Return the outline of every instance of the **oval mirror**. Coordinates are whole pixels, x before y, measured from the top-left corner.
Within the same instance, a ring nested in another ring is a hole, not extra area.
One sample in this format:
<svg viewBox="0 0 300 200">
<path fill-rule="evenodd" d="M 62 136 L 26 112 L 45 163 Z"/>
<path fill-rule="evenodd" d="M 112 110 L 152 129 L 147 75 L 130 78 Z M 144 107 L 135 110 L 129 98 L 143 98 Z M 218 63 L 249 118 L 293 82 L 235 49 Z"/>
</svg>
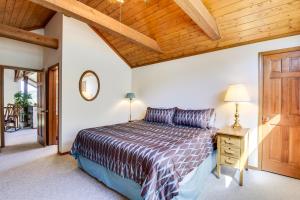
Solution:
<svg viewBox="0 0 300 200">
<path fill-rule="evenodd" d="M 98 96 L 100 88 L 100 82 L 98 77 L 96 73 L 92 71 L 88 70 L 83 73 L 80 79 L 79 86 L 80 93 L 83 98 L 88 101 L 92 101 L 93 100 Z"/>
</svg>

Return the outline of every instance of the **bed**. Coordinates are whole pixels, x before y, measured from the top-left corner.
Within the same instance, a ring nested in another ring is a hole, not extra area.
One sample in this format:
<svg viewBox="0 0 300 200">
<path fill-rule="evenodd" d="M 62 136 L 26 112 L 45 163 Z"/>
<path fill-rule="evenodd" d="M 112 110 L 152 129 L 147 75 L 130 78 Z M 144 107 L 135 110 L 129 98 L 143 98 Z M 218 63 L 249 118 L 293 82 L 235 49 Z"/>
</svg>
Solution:
<svg viewBox="0 0 300 200">
<path fill-rule="evenodd" d="M 71 154 L 77 159 L 79 167 L 89 174 L 126 197 L 133 200 L 176 200 L 197 199 L 199 196 L 205 183 L 205 180 L 216 166 L 215 151 L 215 138 L 216 128 L 205 129 L 148 122 L 142 120 L 133 122 L 87 129 L 80 131 L 77 136 L 72 147 Z"/>
</svg>

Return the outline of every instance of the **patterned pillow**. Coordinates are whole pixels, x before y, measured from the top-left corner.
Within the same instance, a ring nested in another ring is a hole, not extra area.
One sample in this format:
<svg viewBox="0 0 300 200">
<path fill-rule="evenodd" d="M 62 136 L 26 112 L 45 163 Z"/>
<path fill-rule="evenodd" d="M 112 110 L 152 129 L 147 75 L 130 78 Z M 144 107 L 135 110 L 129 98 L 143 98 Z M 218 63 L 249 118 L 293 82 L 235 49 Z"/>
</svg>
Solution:
<svg viewBox="0 0 300 200">
<path fill-rule="evenodd" d="M 209 123 L 207 128 L 210 128 L 208 129 L 213 128 L 215 127 L 216 119 L 216 114 L 215 109 L 210 109 L 211 111 L 211 115 Z"/>
<path fill-rule="evenodd" d="M 148 107 L 147 110 L 146 115 L 144 120 L 148 122 L 153 122 L 169 124 L 173 124 L 173 119 L 175 112 L 176 109 L 174 108 L 167 109 L 159 108 L 152 108 Z"/>
<path fill-rule="evenodd" d="M 174 118 L 174 122 L 176 125 L 187 126 L 196 127 L 205 129 L 210 127 L 211 118 L 214 112 L 214 109 L 193 110 L 186 110 L 178 109 L 177 107 Z"/>
</svg>

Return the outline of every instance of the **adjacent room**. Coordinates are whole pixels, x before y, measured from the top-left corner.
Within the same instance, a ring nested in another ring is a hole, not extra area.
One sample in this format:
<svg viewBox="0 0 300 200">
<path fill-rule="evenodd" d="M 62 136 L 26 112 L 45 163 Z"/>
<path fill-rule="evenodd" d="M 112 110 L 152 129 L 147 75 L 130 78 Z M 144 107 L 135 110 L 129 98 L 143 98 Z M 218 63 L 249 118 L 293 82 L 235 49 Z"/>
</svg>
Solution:
<svg viewBox="0 0 300 200">
<path fill-rule="evenodd" d="M 20 70 L 4 69 L 4 132 L 4 146 L 8 146 L 24 144 L 32 144 L 37 142 L 37 72 L 24 71 Z"/>
<path fill-rule="evenodd" d="M 0 0 L 0 192 L 0 199 L 15 200 L 61 200 L 227 200 L 300 200 L 300 0 L 64 0 Z"/>
</svg>

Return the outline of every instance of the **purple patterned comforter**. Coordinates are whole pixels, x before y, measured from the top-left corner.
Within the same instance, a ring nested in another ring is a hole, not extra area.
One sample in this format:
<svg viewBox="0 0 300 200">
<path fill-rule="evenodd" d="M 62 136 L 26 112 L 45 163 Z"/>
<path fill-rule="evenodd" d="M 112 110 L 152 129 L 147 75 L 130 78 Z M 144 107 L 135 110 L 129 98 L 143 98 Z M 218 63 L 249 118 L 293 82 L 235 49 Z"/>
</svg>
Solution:
<svg viewBox="0 0 300 200">
<path fill-rule="evenodd" d="M 80 155 L 93 161 L 101 165 L 114 172 L 122 177 L 133 180 L 142 187 L 141 196 L 146 200 L 169 200 L 178 195 L 179 187 L 179 183 L 184 177 L 187 174 L 200 165 L 212 152 L 214 147 L 215 135 L 216 129 L 212 129 L 206 130 L 198 128 L 175 126 L 171 126 L 141 121 L 136 122 L 86 129 L 79 132 L 72 147 L 71 153 L 75 156 Z"/>
</svg>

